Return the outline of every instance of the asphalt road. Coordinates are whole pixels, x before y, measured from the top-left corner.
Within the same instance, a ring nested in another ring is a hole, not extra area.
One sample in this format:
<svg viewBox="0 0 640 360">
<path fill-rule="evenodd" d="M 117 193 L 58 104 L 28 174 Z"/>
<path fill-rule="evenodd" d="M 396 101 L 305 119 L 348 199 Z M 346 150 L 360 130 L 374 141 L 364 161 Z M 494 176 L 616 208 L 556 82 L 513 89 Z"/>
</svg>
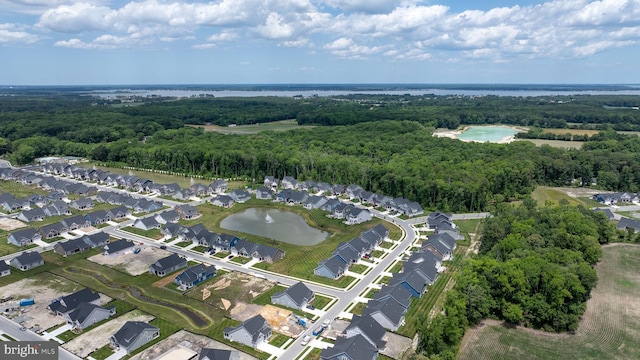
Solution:
<svg viewBox="0 0 640 360">
<path fill-rule="evenodd" d="M 0 328 L 3 332 L 7 334 L 13 338 L 20 341 L 48 341 L 39 335 L 29 330 L 23 331 L 20 330 L 21 325 L 18 324 L 8 319 L 3 316 L 0 316 Z M 58 355 L 58 360 L 79 360 L 82 359 L 78 357 L 61 347 L 58 347 L 59 350 Z"/>
</svg>

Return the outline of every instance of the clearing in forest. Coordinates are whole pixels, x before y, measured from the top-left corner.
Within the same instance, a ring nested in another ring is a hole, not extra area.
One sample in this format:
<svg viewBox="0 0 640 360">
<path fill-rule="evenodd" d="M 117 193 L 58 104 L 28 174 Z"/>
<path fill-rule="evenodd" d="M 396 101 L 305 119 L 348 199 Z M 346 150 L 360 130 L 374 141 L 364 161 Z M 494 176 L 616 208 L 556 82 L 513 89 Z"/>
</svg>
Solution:
<svg viewBox="0 0 640 360">
<path fill-rule="evenodd" d="M 560 358 L 571 359 L 636 359 L 640 351 L 640 246 L 632 244 L 613 244 L 603 247 L 602 261 L 596 266 L 599 282 L 587 304 L 587 309 L 581 320 L 577 331 L 573 334 L 564 333 L 556 334 L 519 327 L 515 328 L 493 321 L 485 321 L 483 325 L 468 331 L 463 339 L 458 358 L 462 360 L 471 359 L 556 359 Z"/>
</svg>

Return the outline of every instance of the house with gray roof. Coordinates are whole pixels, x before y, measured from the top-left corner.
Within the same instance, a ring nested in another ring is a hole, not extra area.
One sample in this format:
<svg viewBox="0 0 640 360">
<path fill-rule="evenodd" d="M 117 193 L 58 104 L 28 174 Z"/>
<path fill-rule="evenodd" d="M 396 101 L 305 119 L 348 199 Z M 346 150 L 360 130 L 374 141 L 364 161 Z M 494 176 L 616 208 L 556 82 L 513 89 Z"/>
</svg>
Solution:
<svg viewBox="0 0 640 360">
<path fill-rule="evenodd" d="M 164 258 L 158 260 L 153 264 L 149 267 L 149 271 L 152 275 L 163 276 L 167 275 L 178 270 L 187 266 L 187 260 L 179 255 L 174 253 Z"/>
<path fill-rule="evenodd" d="M 82 240 L 88 245 L 92 248 L 104 247 L 109 241 L 110 239 L 109 234 L 106 233 L 102 231 L 89 235 L 82 236 Z"/>
<path fill-rule="evenodd" d="M 350 184 L 352 185 L 347 186 L 345 192 L 347 196 L 351 199 L 355 198 L 359 198 L 360 193 L 364 190 L 363 189 L 360 185 L 354 184 Z"/>
<path fill-rule="evenodd" d="M 227 195 L 218 195 L 210 199 L 210 203 L 215 206 L 217 206 L 225 208 L 229 208 L 233 206 L 235 202 L 234 201 L 232 197 Z"/>
<path fill-rule="evenodd" d="M 132 227 L 147 231 L 153 229 L 160 229 L 161 225 L 154 217 L 144 217 L 146 218 L 141 218 L 137 219 L 133 222 Z"/>
<path fill-rule="evenodd" d="M 135 244 L 133 242 L 123 239 L 110 242 L 103 247 L 103 255 L 113 257 L 121 254 L 130 253 L 134 251 Z"/>
<path fill-rule="evenodd" d="M 180 205 L 175 208 L 179 215 L 180 215 L 181 219 L 189 220 L 194 219 L 200 217 L 200 214 L 198 210 L 193 206 L 185 204 L 186 205 Z"/>
<path fill-rule="evenodd" d="M 243 203 L 251 199 L 251 197 L 250 193 L 244 190 L 238 189 L 231 191 L 229 195 L 235 202 L 239 203 Z"/>
<path fill-rule="evenodd" d="M 99 210 L 91 212 L 85 215 L 85 219 L 90 222 L 91 225 L 94 226 L 102 224 L 111 221 L 111 217 L 107 214 L 107 211 L 103 210 Z"/>
<path fill-rule="evenodd" d="M 223 251 L 227 252 L 230 251 L 230 248 L 235 245 L 235 244 L 239 239 L 233 235 L 222 233 L 221 235 L 220 233 L 218 239 L 214 242 L 213 247 L 216 251 Z"/>
<path fill-rule="evenodd" d="M 387 298 L 383 300 L 369 300 L 366 307 L 362 312 L 363 317 L 370 317 L 376 321 L 379 325 L 388 330 L 393 331 L 397 331 L 399 327 L 404 324 L 404 319 L 407 309 L 399 303 L 394 298 Z"/>
<path fill-rule="evenodd" d="M 44 208 L 43 212 L 44 210 L 45 215 L 50 216 L 56 216 L 67 215 L 67 216 L 72 214 L 68 206 L 65 202 L 61 200 L 58 200 L 51 203 L 51 204 Z"/>
<path fill-rule="evenodd" d="M 313 291 L 306 286 L 303 282 L 299 282 L 283 291 L 275 294 L 271 296 L 271 301 L 272 303 L 295 309 L 304 309 L 309 303 L 313 301 L 315 295 Z"/>
<path fill-rule="evenodd" d="M 277 189 L 279 185 L 280 182 L 281 181 L 273 176 L 266 176 L 263 183 L 265 187 L 267 187 L 273 189 Z"/>
<path fill-rule="evenodd" d="M 17 219 L 28 223 L 31 222 L 42 221 L 45 219 L 46 215 L 44 211 L 40 208 L 37 207 L 29 210 L 25 210 L 18 214 Z"/>
<path fill-rule="evenodd" d="M 71 312 L 77 308 L 82 303 L 98 305 L 100 301 L 100 294 L 88 288 L 83 289 L 71 294 L 54 299 L 47 307 L 48 310 L 57 315 L 63 315 Z"/>
<path fill-rule="evenodd" d="M 71 325 L 73 329 L 82 330 L 108 318 L 116 314 L 116 310 L 114 306 L 106 309 L 94 304 L 85 302 L 81 302 L 74 310 L 63 315 L 68 325 Z"/>
<path fill-rule="evenodd" d="M 124 219 L 131 215 L 131 211 L 124 206 L 122 205 L 107 211 L 107 216 L 109 216 L 111 220 L 117 220 Z"/>
<path fill-rule="evenodd" d="M 174 210 L 166 210 L 156 215 L 155 218 L 156 221 L 161 224 L 172 223 L 177 223 L 180 219 L 180 215 Z"/>
<path fill-rule="evenodd" d="M 58 253 L 64 257 L 75 254 L 79 253 L 84 252 L 90 249 L 90 246 L 81 238 L 72 239 L 64 242 L 57 242 L 54 246 L 54 252 Z"/>
<path fill-rule="evenodd" d="M 35 229 L 31 228 L 26 228 L 10 233 L 7 238 L 7 242 L 16 246 L 22 247 L 31 244 L 35 241 L 39 241 L 42 237 Z"/>
<path fill-rule="evenodd" d="M 273 247 L 267 245 L 257 244 L 250 254 L 251 257 L 255 259 L 269 263 L 272 263 L 280 260 L 285 257 L 285 253 L 283 250 Z"/>
<path fill-rule="evenodd" d="M 358 335 L 362 336 L 380 351 L 384 351 L 386 347 L 386 342 L 384 339 L 386 336 L 386 329 L 370 316 L 365 316 L 353 315 L 351 322 L 344 331 L 343 335 L 348 338 Z"/>
<path fill-rule="evenodd" d="M 322 350 L 321 355 L 321 360 L 376 360 L 378 357 L 378 349 L 374 346 L 363 336 L 358 334 L 358 335 L 349 338 L 343 337 L 338 337 L 335 342 L 333 347 L 329 347 Z"/>
<path fill-rule="evenodd" d="M 412 293 L 413 296 L 419 298 L 424 293 L 427 283 L 421 275 L 414 271 L 410 271 L 412 272 L 394 273 L 389 283 L 389 286 L 394 286 L 399 285 L 403 286 Z"/>
<path fill-rule="evenodd" d="M 43 265 L 44 261 L 41 255 L 35 251 L 30 252 L 24 252 L 10 260 L 9 264 L 13 267 L 18 269 L 24 271 Z"/>
<path fill-rule="evenodd" d="M 350 210 L 346 216 L 346 223 L 350 225 L 359 224 L 371 220 L 371 214 L 369 210 L 355 207 Z"/>
<path fill-rule="evenodd" d="M 382 239 L 386 238 L 389 234 L 389 230 L 383 225 L 381 224 L 377 224 L 371 229 L 369 230 L 372 230 L 378 234 L 381 238 Z"/>
<path fill-rule="evenodd" d="M 615 214 L 609 209 L 596 208 L 596 209 L 592 210 L 596 212 L 601 212 L 610 220 L 614 220 L 615 218 Z"/>
<path fill-rule="evenodd" d="M 412 293 L 403 286 L 399 285 L 393 286 L 383 285 L 380 291 L 374 294 L 373 300 L 378 301 L 382 301 L 388 299 L 392 299 L 406 309 L 409 308 L 413 297 Z"/>
<path fill-rule="evenodd" d="M 314 275 L 320 276 L 332 279 L 337 279 L 341 277 L 347 270 L 349 266 L 340 256 L 334 255 L 328 259 L 319 263 L 319 266 L 314 269 Z"/>
<path fill-rule="evenodd" d="M 166 238 L 172 238 L 178 236 L 185 233 L 188 229 L 179 224 L 175 223 L 168 222 L 162 226 L 161 231 L 162 235 Z"/>
<path fill-rule="evenodd" d="M 298 181 L 294 178 L 290 176 L 284 176 L 281 182 L 281 187 L 285 189 L 294 189 L 298 188 Z"/>
<path fill-rule="evenodd" d="M 94 206 L 93 200 L 90 198 L 83 198 L 76 200 L 73 201 L 68 205 L 72 208 L 79 210 L 88 210 L 93 208 Z"/>
<path fill-rule="evenodd" d="M 314 196 L 309 196 L 305 201 L 303 205 L 308 210 L 321 208 L 328 200 L 325 196 L 320 196 L 312 195 Z"/>
<path fill-rule="evenodd" d="M 203 348 L 200 353 L 198 360 L 239 360 L 240 358 L 239 352 L 235 350 L 226 350 L 207 348 Z"/>
<path fill-rule="evenodd" d="M 39 230 L 38 228 L 38 233 L 42 238 L 47 239 L 51 239 L 66 233 L 68 232 L 68 228 L 61 222 L 57 222 L 59 223 L 55 223 L 43 226 Z"/>
<path fill-rule="evenodd" d="M 323 193 L 332 191 L 332 188 L 330 184 L 325 182 L 317 182 L 313 189 L 316 192 L 323 192 Z"/>
<path fill-rule="evenodd" d="M 245 321 L 241 324 L 235 327 L 228 327 L 223 330 L 223 334 L 224 338 L 230 341 L 238 342 L 251 347 L 256 348 L 262 343 L 268 341 L 272 334 L 272 331 L 267 322 L 261 315 L 257 315 Z"/>
<path fill-rule="evenodd" d="M 11 274 L 11 271 L 9 266 L 4 260 L 0 260 L 0 277 L 7 276 Z"/>
<path fill-rule="evenodd" d="M 214 265 L 207 266 L 203 264 L 200 264 L 193 266 L 186 269 L 180 274 L 174 280 L 181 290 L 189 289 L 197 285 L 202 282 L 207 280 L 216 275 L 217 271 Z"/>
<path fill-rule="evenodd" d="M 274 191 L 270 188 L 263 186 L 264 187 L 259 187 L 256 191 L 256 199 L 267 200 L 272 200 L 274 195 Z"/>
<path fill-rule="evenodd" d="M 200 183 L 195 183 L 189 187 L 189 191 L 190 189 L 194 195 L 197 196 L 201 197 L 202 196 L 206 196 L 208 193 L 208 186 L 205 185 Z"/>
<path fill-rule="evenodd" d="M 82 215 L 77 215 L 61 220 L 61 223 L 70 231 L 76 230 L 82 228 L 86 228 L 91 226 L 90 222 Z"/>
<path fill-rule="evenodd" d="M 129 354 L 160 336 L 160 329 L 147 323 L 136 321 L 127 321 L 110 339 L 110 345 L 115 349 L 125 349 L 127 354 Z"/>
<path fill-rule="evenodd" d="M 625 217 L 621 217 L 616 226 L 618 230 L 628 231 L 626 230 L 632 229 L 635 233 L 640 232 L 640 221 L 638 220 L 632 219 Z"/>
<path fill-rule="evenodd" d="M 209 194 L 212 195 L 217 194 L 221 194 L 225 193 L 228 189 L 228 185 L 225 179 L 216 179 L 209 185 L 208 190 Z"/>
<path fill-rule="evenodd" d="M 453 251 L 455 248 L 455 239 L 454 242 L 454 246 L 452 246 L 445 240 L 451 237 L 447 236 L 443 236 L 439 234 L 433 234 L 428 237 L 426 241 L 422 243 L 421 250 L 428 250 L 432 252 L 439 257 L 444 261 L 449 260 L 453 257 Z"/>
<path fill-rule="evenodd" d="M 333 253 L 333 255 L 339 256 L 343 261 L 349 265 L 357 262 L 364 254 L 359 252 L 350 245 L 352 244 L 348 243 L 340 243 L 337 248 Z"/>
</svg>

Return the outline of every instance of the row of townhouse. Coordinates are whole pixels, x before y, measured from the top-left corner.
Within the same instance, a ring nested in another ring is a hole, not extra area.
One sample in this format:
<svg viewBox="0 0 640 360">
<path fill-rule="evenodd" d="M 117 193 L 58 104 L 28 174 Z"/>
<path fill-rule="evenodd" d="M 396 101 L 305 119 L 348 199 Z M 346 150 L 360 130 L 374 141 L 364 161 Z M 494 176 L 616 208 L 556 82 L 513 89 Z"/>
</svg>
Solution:
<svg viewBox="0 0 640 360">
<path fill-rule="evenodd" d="M 146 213 L 158 211 L 163 208 L 162 202 L 148 199 L 141 197 L 136 197 L 126 194 L 118 193 L 110 191 L 102 191 L 97 193 L 95 197 L 96 201 L 113 205 L 123 206 L 128 209 L 133 213 Z"/>
<path fill-rule="evenodd" d="M 593 195 L 593 200 L 595 200 L 606 205 L 613 205 L 617 203 L 636 203 L 640 202 L 640 193 L 624 192 L 618 192 L 614 193 L 601 193 Z"/>
<path fill-rule="evenodd" d="M 389 234 L 388 230 L 383 225 L 379 224 L 372 228 L 362 232 L 360 236 L 345 243 L 340 243 L 329 259 L 321 261 L 318 266 L 314 270 L 314 275 L 325 277 L 332 279 L 338 279 L 346 272 L 351 265 L 355 263 L 366 254 L 374 250 Z"/>
<path fill-rule="evenodd" d="M 357 184 L 343 185 L 338 184 L 332 185 L 322 182 L 316 182 L 312 180 L 303 181 L 299 181 L 289 176 L 285 176 L 281 181 L 273 176 L 268 176 L 263 180 L 264 187 L 257 189 L 257 193 L 265 197 L 269 196 L 269 190 L 273 191 L 279 188 L 286 190 L 295 190 L 316 193 L 320 193 L 331 194 L 335 196 L 346 196 L 352 200 L 357 200 L 361 203 L 377 207 L 381 207 L 411 217 L 422 215 L 424 212 L 419 203 L 410 201 L 403 198 L 395 198 L 367 191 Z M 306 200 L 300 200 L 300 195 L 294 193 L 291 199 L 296 203 L 301 203 Z"/>
<path fill-rule="evenodd" d="M 177 206 L 173 209 L 164 211 L 153 216 L 137 219 L 133 222 L 132 227 L 144 230 L 159 229 L 163 229 L 163 225 L 171 223 L 174 224 L 181 220 L 192 220 L 200 217 L 201 215 L 195 207 L 186 204 Z M 171 226 L 169 229 L 173 229 Z"/>
</svg>

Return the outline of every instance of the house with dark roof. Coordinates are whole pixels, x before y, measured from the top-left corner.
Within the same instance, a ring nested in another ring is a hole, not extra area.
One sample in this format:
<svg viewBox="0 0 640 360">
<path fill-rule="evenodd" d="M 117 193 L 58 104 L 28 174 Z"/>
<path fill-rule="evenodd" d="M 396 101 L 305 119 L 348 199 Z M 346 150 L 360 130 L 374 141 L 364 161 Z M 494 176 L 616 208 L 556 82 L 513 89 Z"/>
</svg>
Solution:
<svg viewBox="0 0 640 360">
<path fill-rule="evenodd" d="M 350 265 L 357 262 L 364 253 L 360 253 L 355 249 L 348 243 L 340 243 L 337 248 L 333 253 L 333 255 L 338 256 L 346 263 Z"/>
<path fill-rule="evenodd" d="M 107 211 L 103 210 L 98 210 L 92 212 L 85 215 L 85 219 L 90 222 L 91 226 L 95 226 L 111 221 L 111 217 L 107 214 Z"/>
<path fill-rule="evenodd" d="M 11 274 L 11 271 L 9 266 L 4 260 L 0 260 L 0 277 L 6 276 Z"/>
<path fill-rule="evenodd" d="M 614 220 L 615 218 L 615 214 L 609 209 L 596 208 L 596 209 L 592 210 L 596 212 L 601 212 L 610 220 Z"/>
<path fill-rule="evenodd" d="M 280 182 L 279 179 L 278 179 L 273 176 L 266 176 L 263 183 L 265 187 L 267 187 L 273 189 L 277 189 L 279 185 Z"/>
<path fill-rule="evenodd" d="M 235 244 L 239 239 L 233 235 L 222 233 L 221 235 L 220 233 L 218 239 L 214 242 L 213 247 L 216 251 L 226 251 L 226 252 L 230 251 L 231 247 L 235 245 Z"/>
<path fill-rule="evenodd" d="M 133 242 L 123 239 L 121 239 L 116 241 L 110 242 L 103 247 L 103 255 L 113 257 L 122 254 L 130 253 L 134 251 L 135 244 Z"/>
<path fill-rule="evenodd" d="M 180 219 L 180 215 L 174 210 L 167 210 L 165 211 L 160 213 L 155 216 L 155 220 L 159 223 L 161 224 L 172 223 L 177 223 Z"/>
<path fill-rule="evenodd" d="M 169 222 L 164 224 L 161 230 L 162 235 L 167 239 L 175 237 L 185 233 L 188 229 L 179 224 Z"/>
<path fill-rule="evenodd" d="M 271 301 L 272 303 L 295 309 L 304 309 L 309 303 L 313 301 L 315 295 L 313 291 L 306 286 L 303 282 L 299 282 L 283 291 L 275 294 L 271 296 Z"/>
<path fill-rule="evenodd" d="M 240 360 L 239 352 L 234 350 L 223 350 L 219 349 L 203 348 L 200 353 L 198 360 Z"/>
<path fill-rule="evenodd" d="M 101 231 L 90 235 L 86 235 L 82 237 L 82 240 L 88 245 L 92 248 L 104 247 L 109 241 L 110 239 L 109 235 L 106 233 Z"/>
<path fill-rule="evenodd" d="M 200 183 L 195 183 L 189 187 L 189 189 L 194 195 L 199 197 L 208 195 L 208 186 L 205 185 Z"/>
<path fill-rule="evenodd" d="M 363 189 L 360 185 L 354 184 L 349 184 L 351 185 L 347 186 L 345 192 L 347 196 L 351 199 L 355 198 L 359 198 L 360 193 L 364 190 Z"/>
<path fill-rule="evenodd" d="M 83 198 L 76 200 L 73 201 L 68 205 L 72 208 L 79 210 L 88 210 L 93 208 L 94 206 L 93 200 L 89 198 Z"/>
<path fill-rule="evenodd" d="M 160 329 L 147 323 L 136 321 L 127 321 L 110 339 L 110 345 L 115 349 L 125 349 L 127 354 L 129 354 L 160 336 Z"/>
<path fill-rule="evenodd" d="M 95 292 L 88 288 L 85 288 L 74 293 L 54 299 L 46 308 L 53 313 L 61 316 L 74 310 L 82 303 L 98 305 L 100 301 L 100 297 L 99 293 Z"/>
<path fill-rule="evenodd" d="M 82 330 L 116 314 L 116 307 L 111 307 L 106 309 L 94 304 L 85 302 L 81 302 L 74 310 L 63 315 L 68 325 L 71 325 L 73 329 Z"/>
<path fill-rule="evenodd" d="M 617 230 L 629 231 L 627 230 L 632 229 L 635 233 L 640 232 L 640 221 L 638 220 L 632 219 L 625 217 L 621 217 L 616 226 Z"/>
<path fill-rule="evenodd" d="M 384 339 L 386 336 L 386 329 L 370 316 L 363 316 L 353 315 L 351 322 L 344 331 L 343 335 L 348 338 L 358 335 L 362 336 L 380 351 L 384 351 L 386 347 L 386 342 Z"/>
<path fill-rule="evenodd" d="M 33 228 L 24 228 L 26 229 L 19 230 L 11 233 L 7 238 L 8 243 L 21 247 L 31 244 L 35 241 L 41 240 L 42 236 Z"/>
<path fill-rule="evenodd" d="M 407 309 L 394 299 L 390 297 L 383 300 L 369 300 L 366 307 L 363 311 L 362 315 L 371 317 L 373 319 L 384 328 L 388 330 L 395 331 L 404 324 L 404 317 L 407 311 Z"/>
<path fill-rule="evenodd" d="M 64 201 L 59 200 L 53 202 L 48 206 L 43 209 L 45 215 L 50 216 L 58 216 L 67 215 L 67 216 L 72 214 L 68 206 Z"/>
<path fill-rule="evenodd" d="M 340 256 L 335 255 L 330 258 L 326 260 L 319 263 L 319 266 L 314 269 L 314 275 L 320 276 L 332 279 L 337 279 L 341 277 L 347 270 L 349 266 Z"/>
<path fill-rule="evenodd" d="M 55 252 L 65 257 L 75 254 L 79 253 L 84 252 L 90 249 L 90 246 L 81 238 L 72 239 L 64 242 L 57 242 L 54 246 L 54 252 Z"/>
<path fill-rule="evenodd" d="M 303 205 L 308 210 L 321 208 L 328 200 L 325 196 L 321 196 L 313 195 L 314 196 L 309 196 L 305 201 Z"/>
<path fill-rule="evenodd" d="M 30 252 L 24 252 L 10 260 L 9 264 L 13 267 L 18 269 L 24 271 L 43 265 L 44 261 L 41 255 L 35 251 Z"/>
<path fill-rule="evenodd" d="M 38 230 L 38 234 L 42 237 L 40 238 L 50 239 L 54 238 L 68 232 L 68 228 L 61 222 L 57 222 L 59 223 L 55 223 L 43 226 Z"/>
<path fill-rule="evenodd" d="M 122 205 L 107 211 L 107 216 L 112 220 L 118 220 L 126 218 L 131 215 L 131 211 L 124 206 Z"/>
<path fill-rule="evenodd" d="M 153 264 L 149 267 L 149 271 L 152 275 L 163 276 L 167 275 L 178 270 L 187 266 L 187 260 L 179 255 L 174 253 L 164 258 L 158 260 Z"/>
<path fill-rule="evenodd" d="M 378 349 L 374 346 L 363 336 L 359 334 L 350 338 L 342 337 L 337 338 L 333 347 L 326 348 L 321 351 L 321 360 L 376 360 L 378 357 Z"/>
<path fill-rule="evenodd" d="M 251 199 L 251 197 L 250 193 L 244 190 L 238 189 L 231 191 L 229 195 L 235 202 L 239 203 L 243 203 Z"/>
<path fill-rule="evenodd" d="M 317 182 L 314 187 L 313 190 L 316 192 L 321 192 L 325 193 L 327 192 L 331 192 L 332 188 L 330 184 L 325 182 Z"/>
<path fill-rule="evenodd" d="M 69 231 L 77 230 L 77 229 L 90 227 L 91 225 L 89 221 L 87 221 L 83 215 L 77 215 L 61 220 L 61 222 L 68 230 Z"/>
<path fill-rule="evenodd" d="M 200 217 L 200 214 L 198 210 L 194 206 L 188 205 L 184 204 L 186 205 L 182 205 L 176 206 L 176 210 L 180 215 L 181 219 L 189 220 L 194 219 Z"/>
<path fill-rule="evenodd" d="M 389 283 L 389 286 L 393 286 L 400 285 L 404 287 L 411 292 L 413 296 L 419 298 L 424 293 L 427 283 L 422 276 L 414 271 L 409 272 L 399 273 L 394 273 Z"/>
<path fill-rule="evenodd" d="M 194 266 L 193 266 L 186 269 L 180 274 L 176 277 L 174 281 L 178 285 L 180 289 L 189 289 L 206 280 L 216 275 L 217 271 L 214 265 L 206 266 L 203 264 L 199 264 Z"/>
<path fill-rule="evenodd" d="M 45 219 L 46 215 L 44 211 L 40 208 L 37 207 L 29 210 L 25 210 L 18 214 L 17 219 L 28 223 L 31 222 L 39 221 L 43 221 Z"/>
<path fill-rule="evenodd" d="M 256 191 L 256 199 L 268 200 L 272 200 L 274 195 L 274 191 L 270 188 L 263 186 L 264 187 L 259 187 Z"/>
<path fill-rule="evenodd" d="M 413 297 L 412 293 L 408 290 L 404 286 L 400 285 L 393 286 L 383 285 L 380 291 L 374 294 L 373 300 L 378 301 L 382 301 L 388 299 L 392 299 L 406 309 L 408 309 L 411 303 Z"/>
<path fill-rule="evenodd" d="M 132 227 L 147 231 L 153 229 L 160 229 L 161 225 L 154 217 L 144 217 L 146 218 L 142 218 L 136 219 L 132 225 Z"/>
<path fill-rule="evenodd" d="M 433 252 L 436 256 L 440 257 L 444 261 L 450 260 L 453 256 L 453 250 L 443 242 L 436 239 L 426 240 L 428 241 L 423 242 L 420 251 L 427 250 Z"/>
<path fill-rule="evenodd" d="M 359 224 L 368 221 L 370 221 L 372 217 L 371 216 L 370 211 L 367 209 L 358 208 L 354 208 L 350 210 L 346 216 L 346 223 L 350 225 Z"/>
<path fill-rule="evenodd" d="M 210 203 L 215 206 L 217 206 L 225 208 L 229 208 L 233 206 L 234 205 L 234 201 L 232 197 L 227 195 L 218 195 L 210 199 Z"/>
<path fill-rule="evenodd" d="M 271 263 L 281 260 L 285 256 L 285 252 L 280 249 L 266 245 L 257 244 L 256 248 L 253 248 L 251 254 L 250 252 L 250 257 L 264 262 Z"/>
<path fill-rule="evenodd" d="M 290 176 L 284 176 L 281 182 L 281 187 L 285 189 L 296 189 L 298 186 L 298 181 L 294 178 Z"/>
<path fill-rule="evenodd" d="M 230 341 L 238 342 L 251 347 L 256 348 L 262 343 L 268 341 L 272 334 L 272 331 L 267 322 L 261 315 L 257 315 L 245 321 L 241 324 L 235 327 L 228 327 L 223 330 L 223 334 L 224 338 Z"/>
<path fill-rule="evenodd" d="M 225 193 L 228 189 L 228 185 L 225 179 L 216 179 L 209 185 L 208 189 L 208 193 L 211 195 L 217 194 L 221 194 Z"/>
</svg>

